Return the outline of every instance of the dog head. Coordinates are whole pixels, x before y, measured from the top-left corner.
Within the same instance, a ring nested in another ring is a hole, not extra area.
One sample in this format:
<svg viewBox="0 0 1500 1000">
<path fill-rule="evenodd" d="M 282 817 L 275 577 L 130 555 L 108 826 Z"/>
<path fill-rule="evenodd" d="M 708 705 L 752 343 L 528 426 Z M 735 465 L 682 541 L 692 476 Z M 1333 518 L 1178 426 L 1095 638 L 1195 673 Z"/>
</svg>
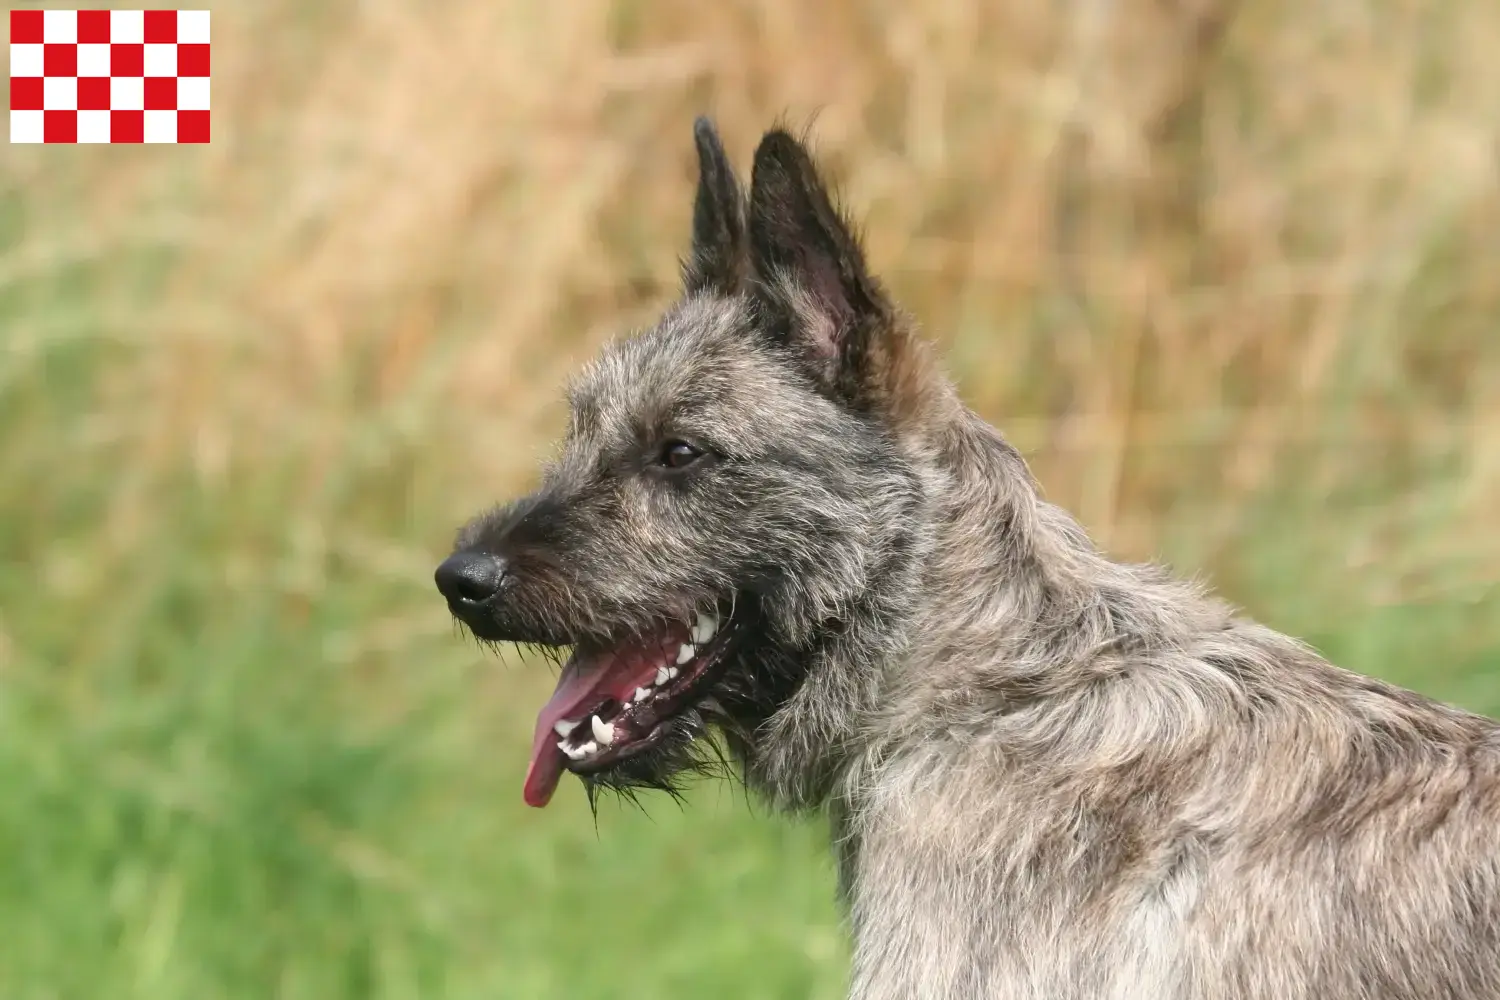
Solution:
<svg viewBox="0 0 1500 1000">
<path fill-rule="evenodd" d="M 741 755 L 753 753 L 756 732 L 818 668 L 818 651 L 844 628 L 892 564 L 908 557 L 918 480 L 897 438 L 914 394 L 912 347 L 802 143 L 781 129 L 765 134 L 756 151 L 747 199 L 712 126 L 701 118 L 694 127 L 700 170 L 682 297 L 651 328 L 612 343 L 571 383 L 569 426 L 559 454 L 534 494 L 479 516 L 464 528 L 435 579 L 453 614 L 481 640 L 529 643 L 570 650 L 556 692 L 538 715 L 524 798 L 545 806 L 565 769 L 581 776 L 590 788 L 672 787 L 673 776 L 709 761 L 701 735 L 717 732 Z"/>
</svg>

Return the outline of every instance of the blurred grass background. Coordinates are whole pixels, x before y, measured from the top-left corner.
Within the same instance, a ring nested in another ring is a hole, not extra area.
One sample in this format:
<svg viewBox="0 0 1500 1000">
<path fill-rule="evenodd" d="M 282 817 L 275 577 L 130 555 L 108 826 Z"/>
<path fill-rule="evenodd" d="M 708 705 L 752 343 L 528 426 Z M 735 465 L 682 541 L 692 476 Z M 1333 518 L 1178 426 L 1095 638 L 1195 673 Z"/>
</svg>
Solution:
<svg viewBox="0 0 1500 1000">
<path fill-rule="evenodd" d="M 519 805 L 528 732 L 551 675 L 540 665 L 497 661 L 455 632 L 429 578 L 455 527 L 483 505 L 525 488 L 561 421 L 560 380 L 606 336 L 646 323 L 673 294 L 692 196 L 691 116 L 711 111 L 741 165 L 772 120 L 814 121 L 816 141 L 893 289 L 938 340 L 971 402 L 1028 452 L 1047 489 L 1122 558 L 1161 557 L 1350 666 L 1483 711 L 1500 712 L 1500 49 L 1500 6 L 1483 0 L 1117 0 L 878 2 L 262 0 L 214 5 L 214 139 L 209 147 L 9 147 L 0 161 L 0 995 L 8 1000 L 248 998 L 839 997 L 846 959 L 821 825 L 770 818 L 728 786 L 701 786 L 686 809 L 652 800 L 649 816 L 606 804 L 595 826 L 573 781 L 543 813 Z"/>
</svg>

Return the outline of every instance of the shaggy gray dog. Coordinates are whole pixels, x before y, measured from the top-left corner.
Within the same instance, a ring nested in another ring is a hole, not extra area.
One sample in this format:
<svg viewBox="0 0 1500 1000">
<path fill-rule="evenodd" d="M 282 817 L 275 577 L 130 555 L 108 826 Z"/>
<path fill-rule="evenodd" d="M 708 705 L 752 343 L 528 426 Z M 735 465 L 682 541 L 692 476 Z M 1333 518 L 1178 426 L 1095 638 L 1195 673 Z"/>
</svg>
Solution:
<svg viewBox="0 0 1500 1000">
<path fill-rule="evenodd" d="M 545 806 L 565 769 L 595 789 L 660 787 L 722 753 L 750 787 L 784 810 L 828 810 L 855 944 L 851 997 L 1071 1000 L 1497 1000 L 1500 996 L 1500 731 L 1495 723 L 1341 669 L 1155 569 L 1108 561 L 1068 514 L 1044 501 L 1018 452 L 966 407 L 875 278 L 801 142 L 777 129 L 758 144 L 747 199 L 710 124 L 695 127 L 701 171 L 683 296 L 653 328 L 608 347 L 573 385 L 566 445 L 536 494 L 473 520 L 436 576 L 451 609 L 480 639 L 572 647 L 555 695 L 539 714 L 524 797 Z"/>
</svg>

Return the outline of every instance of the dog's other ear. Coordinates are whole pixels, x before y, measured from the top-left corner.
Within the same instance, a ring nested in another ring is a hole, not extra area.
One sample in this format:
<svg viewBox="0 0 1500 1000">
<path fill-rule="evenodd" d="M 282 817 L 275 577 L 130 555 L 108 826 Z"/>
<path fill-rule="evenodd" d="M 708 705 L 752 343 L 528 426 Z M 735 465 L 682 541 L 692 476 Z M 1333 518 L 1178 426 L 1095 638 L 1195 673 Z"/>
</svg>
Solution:
<svg viewBox="0 0 1500 1000">
<path fill-rule="evenodd" d="M 890 306 L 878 282 L 869 274 L 858 240 L 833 203 L 806 148 L 788 133 L 779 129 L 766 133 L 756 151 L 753 163 L 748 225 L 752 276 L 758 284 L 758 293 L 790 336 L 799 337 L 822 373 L 836 380 L 857 379 L 871 337 L 889 317 Z"/>
<path fill-rule="evenodd" d="M 699 181 L 693 210 L 691 254 L 683 269 L 684 290 L 689 295 L 707 291 L 730 295 L 740 291 L 745 277 L 747 252 L 745 240 L 744 201 L 740 186 L 713 125 L 706 117 L 699 116 L 694 122 L 694 138 L 699 161 Z"/>
</svg>

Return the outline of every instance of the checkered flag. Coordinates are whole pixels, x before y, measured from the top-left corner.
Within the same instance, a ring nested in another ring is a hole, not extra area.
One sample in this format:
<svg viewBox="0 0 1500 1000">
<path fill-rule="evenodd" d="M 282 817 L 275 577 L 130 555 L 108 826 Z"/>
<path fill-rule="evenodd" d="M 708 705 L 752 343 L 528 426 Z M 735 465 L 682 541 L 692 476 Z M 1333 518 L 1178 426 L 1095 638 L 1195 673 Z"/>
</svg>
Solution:
<svg viewBox="0 0 1500 1000">
<path fill-rule="evenodd" d="M 16 10 L 10 12 L 10 142 L 17 143 L 205 143 L 209 142 L 209 11 L 141 10 Z"/>
</svg>

